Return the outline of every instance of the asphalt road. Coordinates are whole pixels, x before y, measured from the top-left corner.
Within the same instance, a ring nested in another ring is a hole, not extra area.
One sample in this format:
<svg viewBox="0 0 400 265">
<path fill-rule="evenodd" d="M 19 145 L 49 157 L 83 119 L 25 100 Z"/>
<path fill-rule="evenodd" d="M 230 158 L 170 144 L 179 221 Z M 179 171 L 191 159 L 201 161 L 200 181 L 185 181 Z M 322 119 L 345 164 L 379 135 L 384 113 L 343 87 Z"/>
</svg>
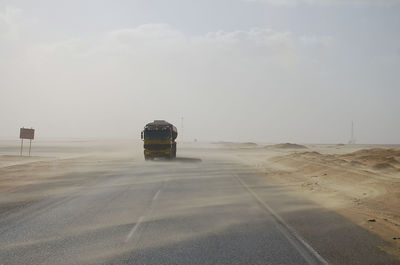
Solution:
<svg viewBox="0 0 400 265">
<path fill-rule="evenodd" d="M 0 264 L 287 264 L 400 264 L 400 262 L 379 249 L 385 242 L 336 214 L 319 208 L 311 203 L 292 197 L 285 192 L 285 187 L 270 183 L 267 176 L 260 175 L 233 159 L 227 153 L 219 154 L 212 150 L 194 148 L 182 152 L 175 161 L 131 161 L 127 159 L 113 159 L 97 161 L 98 167 L 66 174 L 49 183 L 31 186 L 17 192 L 12 196 L 20 196 L 54 190 L 65 189 L 61 193 L 52 193 L 41 199 L 8 210 L 0 219 Z M 83 160 L 79 163 L 94 163 Z"/>
</svg>

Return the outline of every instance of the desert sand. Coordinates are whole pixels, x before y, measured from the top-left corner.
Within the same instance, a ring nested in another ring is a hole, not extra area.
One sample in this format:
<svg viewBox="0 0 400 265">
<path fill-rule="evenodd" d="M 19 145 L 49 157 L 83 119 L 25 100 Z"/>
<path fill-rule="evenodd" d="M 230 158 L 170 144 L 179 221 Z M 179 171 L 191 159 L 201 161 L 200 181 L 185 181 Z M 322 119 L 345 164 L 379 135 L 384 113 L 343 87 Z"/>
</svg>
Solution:
<svg viewBox="0 0 400 265">
<path fill-rule="evenodd" d="M 386 241 L 391 243 L 391 247 L 383 250 L 400 257 L 400 146 L 359 145 L 302 145 L 285 143 L 287 144 L 261 145 L 256 148 L 244 148 L 240 144 L 236 149 L 240 160 L 262 172 L 275 182 L 288 186 L 296 195 L 305 197 L 328 209 L 335 211 L 368 230 L 378 235 Z"/>
</svg>

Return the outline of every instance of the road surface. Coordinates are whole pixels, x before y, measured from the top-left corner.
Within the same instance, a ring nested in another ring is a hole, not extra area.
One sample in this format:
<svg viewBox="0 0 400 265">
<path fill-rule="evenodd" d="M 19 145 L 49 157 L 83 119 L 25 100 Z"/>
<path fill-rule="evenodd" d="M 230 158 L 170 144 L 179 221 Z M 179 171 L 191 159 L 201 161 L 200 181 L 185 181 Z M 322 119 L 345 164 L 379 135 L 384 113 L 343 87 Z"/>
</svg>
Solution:
<svg viewBox="0 0 400 265">
<path fill-rule="evenodd" d="M 397 260 L 379 249 L 384 243 L 380 239 L 336 214 L 319 208 L 311 203 L 291 196 L 286 191 L 286 187 L 271 183 L 267 177 L 243 165 L 227 150 L 221 152 L 210 147 L 181 149 L 177 159 L 173 161 L 157 161 L 131 160 L 126 158 L 95 160 L 79 159 L 82 169 L 60 175 L 46 182 L 25 187 L 7 194 L 15 199 L 27 200 L 35 194 L 48 194 L 38 199 L 4 208 L 0 216 L 0 264 L 287 264 L 400 264 Z"/>
</svg>

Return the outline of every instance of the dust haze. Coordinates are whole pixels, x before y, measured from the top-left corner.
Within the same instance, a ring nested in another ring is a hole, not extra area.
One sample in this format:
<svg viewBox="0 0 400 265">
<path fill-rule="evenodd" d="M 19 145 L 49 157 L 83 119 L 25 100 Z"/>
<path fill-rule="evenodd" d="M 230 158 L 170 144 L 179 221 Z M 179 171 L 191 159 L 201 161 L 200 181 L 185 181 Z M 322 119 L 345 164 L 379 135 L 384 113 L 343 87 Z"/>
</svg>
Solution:
<svg viewBox="0 0 400 265">
<path fill-rule="evenodd" d="M 144 124 L 155 119 L 165 119 L 179 127 L 184 116 L 184 140 L 225 141 L 297 142 L 306 143 L 341 143 L 349 141 L 351 120 L 355 122 L 357 141 L 363 143 L 400 143 L 400 126 L 397 120 L 400 77 L 399 7 L 398 1 L 389 1 L 382 5 L 380 1 L 329 1 L 328 5 L 319 1 L 203 1 L 193 4 L 176 1 L 128 2 L 112 3 L 108 1 L 34 1 L 0 1 L 0 138 L 15 139 L 21 126 L 37 128 L 37 139 L 56 138 L 138 138 Z M 323 14 L 328 19 L 321 21 L 319 14 Z"/>
<path fill-rule="evenodd" d="M 400 256 L 400 123 L 398 118 L 400 111 L 400 0 L 168 0 L 111 1 L 107 0 L 0 0 L 0 264 L 329 264 L 394 264 L 398 264 Z M 24 148 L 20 148 L 19 130 L 23 127 L 35 129 L 35 140 L 25 137 Z M 158 119 L 147 127 L 141 135 L 144 125 Z"/>
</svg>

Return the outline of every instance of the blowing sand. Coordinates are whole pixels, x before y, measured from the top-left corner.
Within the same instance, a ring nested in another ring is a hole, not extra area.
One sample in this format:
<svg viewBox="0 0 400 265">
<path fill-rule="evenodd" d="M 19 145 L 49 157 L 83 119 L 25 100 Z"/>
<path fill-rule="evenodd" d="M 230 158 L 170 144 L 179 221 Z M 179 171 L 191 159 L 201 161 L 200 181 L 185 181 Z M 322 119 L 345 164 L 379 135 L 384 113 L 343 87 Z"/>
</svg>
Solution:
<svg viewBox="0 0 400 265">
<path fill-rule="evenodd" d="M 23 156 L 19 156 L 19 141 L 0 141 L 0 192 L 13 191 L 27 186 L 48 184 L 55 181 L 58 177 L 70 174 L 75 175 L 88 170 L 97 170 L 101 171 L 103 167 L 107 166 L 107 160 L 118 158 L 129 159 L 130 162 L 137 160 L 142 159 L 141 146 L 139 142 L 129 141 L 102 141 L 67 140 L 63 141 L 42 141 L 33 143 L 32 153 L 31 157 L 27 156 L 25 151 Z"/>
<path fill-rule="evenodd" d="M 335 211 L 391 243 L 392 247 L 384 250 L 400 257 L 400 148 L 395 146 L 327 145 L 310 145 L 284 144 L 267 146 L 253 143 L 225 143 L 208 144 L 206 148 L 214 148 L 227 160 L 237 156 L 241 162 L 251 166 L 266 175 L 269 180 L 288 187 L 297 195 L 307 198 L 326 208 Z M 0 143 L 0 213 L 6 213 L 9 207 L 40 199 L 51 194 L 59 196 L 76 188 L 70 178 L 82 178 L 85 170 L 97 171 L 99 176 L 107 168 L 109 160 L 120 161 L 121 167 L 143 160 L 142 143 L 129 141 L 97 142 L 93 141 L 43 142 L 33 146 L 33 157 L 19 157 L 18 141 L 4 142 Z M 31 186 L 30 198 L 14 198 L 14 192 Z M 200 144 L 196 144 L 197 151 L 202 153 Z M 203 154 L 210 158 L 210 154 L 207 152 Z"/>
<path fill-rule="evenodd" d="M 290 187 L 297 195 L 306 197 L 324 207 L 335 211 L 391 243 L 392 247 L 384 250 L 400 257 L 400 148 L 395 146 L 384 146 L 380 147 L 355 145 L 307 145 L 305 150 L 284 148 L 255 149 L 246 151 L 240 150 L 239 156 L 242 161 L 255 167 L 267 175 L 269 179 Z"/>
</svg>

